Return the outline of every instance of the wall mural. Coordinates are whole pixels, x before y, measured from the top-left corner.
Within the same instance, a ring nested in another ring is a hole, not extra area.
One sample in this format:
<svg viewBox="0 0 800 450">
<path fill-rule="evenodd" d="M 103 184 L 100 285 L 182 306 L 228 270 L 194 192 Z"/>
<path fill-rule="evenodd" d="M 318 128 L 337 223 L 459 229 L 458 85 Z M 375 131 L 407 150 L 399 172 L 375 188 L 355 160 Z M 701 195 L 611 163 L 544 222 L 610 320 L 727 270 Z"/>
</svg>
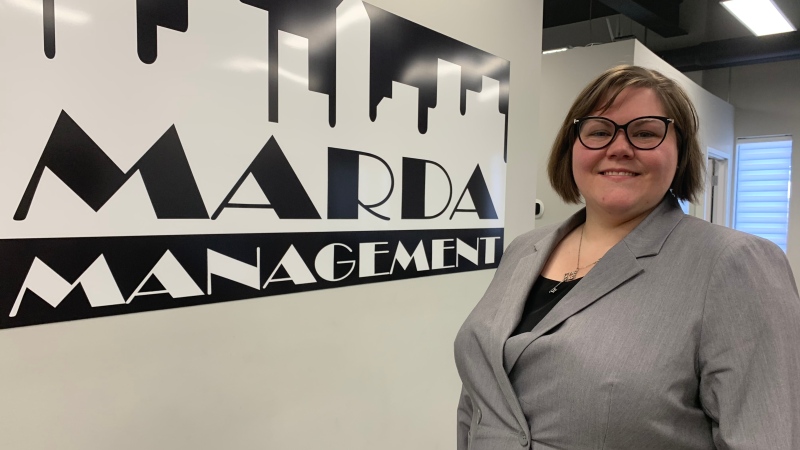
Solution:
<svg viewBox="0 0 800 450">
<path fill-rule="evenodd" d="M 0 328 L 6 328 L 162 309 L 497 267 L 502 250 L 510 62 L 358 0 L 129 0 L 0 0 L 0 60 L 4 66 L 0 97 Z"/>
</svg>

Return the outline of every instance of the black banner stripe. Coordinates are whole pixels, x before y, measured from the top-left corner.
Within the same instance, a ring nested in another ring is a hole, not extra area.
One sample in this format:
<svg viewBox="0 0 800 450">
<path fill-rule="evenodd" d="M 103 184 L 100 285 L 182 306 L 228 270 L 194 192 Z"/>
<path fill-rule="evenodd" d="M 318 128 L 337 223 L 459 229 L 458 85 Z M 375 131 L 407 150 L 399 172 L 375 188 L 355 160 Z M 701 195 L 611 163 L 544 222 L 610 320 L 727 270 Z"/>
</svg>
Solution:
<svg viewBox="0 0 800 450">
<path fill-rule="evenodd" d="M 0 329 L 198 305 L 425 276 L 496 268 L 503 250 L 503 228 L 475 229 L 287 233 L 25 239 L 0 240 L 0 270 L 4 281 L 0 286 Z"/>
</svg>

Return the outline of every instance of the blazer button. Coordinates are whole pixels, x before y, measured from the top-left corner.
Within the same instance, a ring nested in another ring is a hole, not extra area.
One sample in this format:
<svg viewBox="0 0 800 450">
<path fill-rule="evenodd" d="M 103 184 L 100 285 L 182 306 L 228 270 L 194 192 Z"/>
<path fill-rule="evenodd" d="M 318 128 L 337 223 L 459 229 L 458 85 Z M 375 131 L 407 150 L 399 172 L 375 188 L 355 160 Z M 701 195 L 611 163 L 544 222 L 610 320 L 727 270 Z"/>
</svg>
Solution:
<svg viewBox="0 0 800 450">
<path fill-rule="evenodd" d="M 528 446 L 528 439 L 525 433 L 524 432 L 520 432 L 519 438 L 519 442 L 521 446 L 526 447 Z"/>
<path fill-rule="evenodd" d="M 481 410 L 479 409 L 477 409 L 477 417 L 476 421 L 478 425 L 479 423 L 480 425 L 482 416 L 481 414 Z"/>
</svg>

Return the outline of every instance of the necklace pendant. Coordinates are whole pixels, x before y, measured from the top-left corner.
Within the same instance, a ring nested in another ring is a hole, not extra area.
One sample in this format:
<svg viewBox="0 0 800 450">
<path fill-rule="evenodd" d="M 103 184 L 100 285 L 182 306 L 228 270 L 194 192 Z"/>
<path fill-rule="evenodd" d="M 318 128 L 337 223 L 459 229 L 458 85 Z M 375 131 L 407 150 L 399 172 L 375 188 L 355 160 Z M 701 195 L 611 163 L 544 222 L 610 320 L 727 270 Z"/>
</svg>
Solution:
<svg viewBox="0 0 800 450">
<path fill-rule="evenodd" d="M 550 290 L 548 292 L 552 294 L 556 292 L 558 287 L 565 282 L 568 282 L 573 281 L 576 279 L 579 269 L 569 272 L 565 273 L 562 281 L 560 282 L 554 287 Z"/>
</svg>

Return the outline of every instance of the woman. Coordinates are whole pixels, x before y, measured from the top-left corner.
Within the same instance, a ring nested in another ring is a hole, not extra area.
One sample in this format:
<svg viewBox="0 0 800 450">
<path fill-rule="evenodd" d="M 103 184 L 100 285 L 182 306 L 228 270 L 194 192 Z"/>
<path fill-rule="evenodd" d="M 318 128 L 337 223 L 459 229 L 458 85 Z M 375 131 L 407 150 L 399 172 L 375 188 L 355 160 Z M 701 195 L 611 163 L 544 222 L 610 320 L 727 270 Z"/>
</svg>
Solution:
<svg viewBox="0 0 800 450">
<path fill-rule="evenodd" d="M 489 288 L 458 333 L 455 344 L 456 362 L 464 386 L 458 408 L 458 448 L 463 450 L 546 449 L 800 449 L 800 300 L 784 253 L 769 241 L 684 215 L 677 200 L 695 200 L 702 189 L 703 156 L 697 138 L 697 116 L 689 98 L 675 82 L 652 70 L 624 65 L 603 73 L 578 96 L 563 124 L 551 152 L 548 171 L 552 186 L 566 202 L 578 203 L 582 197 L 586 208 L 559 225 L 535 230 L 518 238 L 509 246 Z"/>
</svg>

